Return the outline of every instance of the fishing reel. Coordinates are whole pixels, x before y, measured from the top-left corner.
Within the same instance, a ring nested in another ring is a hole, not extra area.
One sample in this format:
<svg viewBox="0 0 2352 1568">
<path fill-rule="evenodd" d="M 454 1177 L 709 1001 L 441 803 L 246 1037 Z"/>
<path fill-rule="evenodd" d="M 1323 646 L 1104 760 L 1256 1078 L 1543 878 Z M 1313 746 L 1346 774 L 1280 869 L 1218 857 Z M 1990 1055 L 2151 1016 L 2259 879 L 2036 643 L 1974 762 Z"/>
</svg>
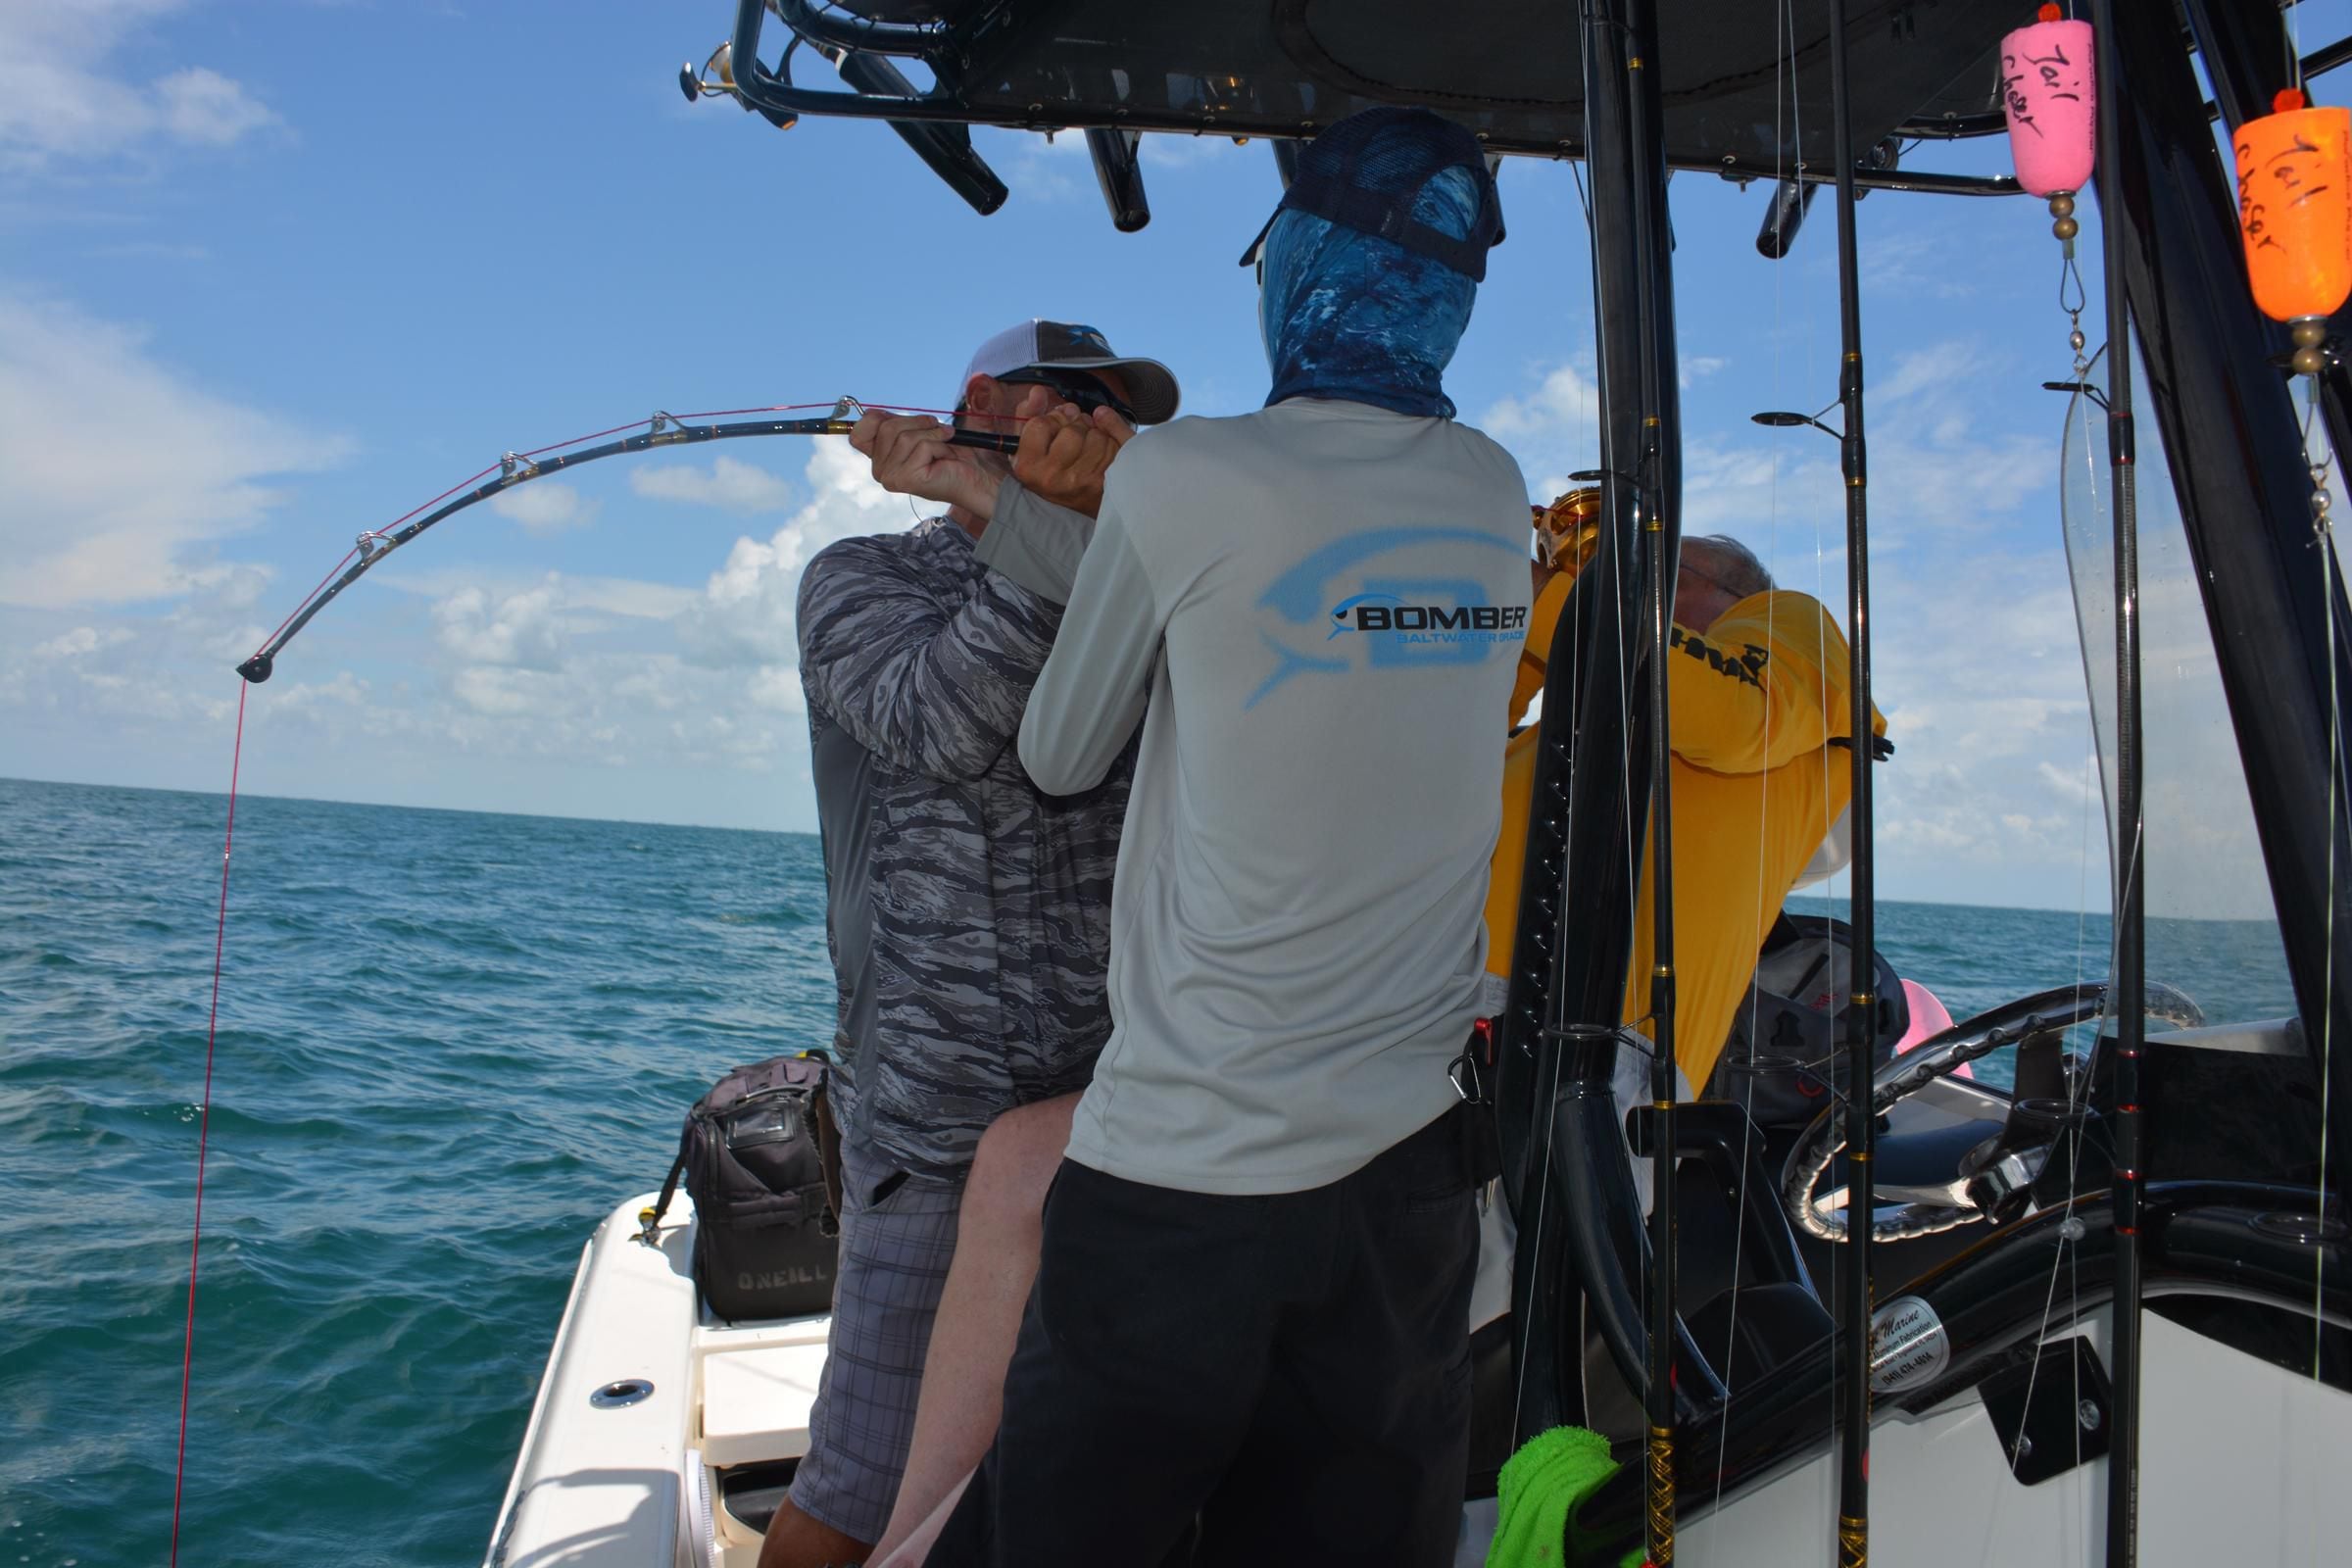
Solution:
<svg viewBox="0 0 2352 1568">
<path fill-rule="evenodd" d="M 1547 507 L 1532 507 L 1537 552 L 1546 567 L 1555 570 L 1579 568 L 1589 561 L 1597 545 L 1600 524 L 1601 491 L 1597 486 L 1569 490 Z"/>
</svg>

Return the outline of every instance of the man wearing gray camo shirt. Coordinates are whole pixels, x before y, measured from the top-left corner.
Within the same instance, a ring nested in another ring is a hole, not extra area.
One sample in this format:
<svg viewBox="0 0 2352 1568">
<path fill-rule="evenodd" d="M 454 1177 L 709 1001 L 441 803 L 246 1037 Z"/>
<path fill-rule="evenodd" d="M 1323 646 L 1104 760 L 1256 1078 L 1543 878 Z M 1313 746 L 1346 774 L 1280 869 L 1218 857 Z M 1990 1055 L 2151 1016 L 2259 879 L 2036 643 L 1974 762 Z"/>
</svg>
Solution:
<svg viewBox="0 0 2352 1568">
<path fill-rule="evenodd" d="M 1062 610 L 984 567 L 973 551 L 986 520 L 954 507 L 908 531 L 840 541 L 809 562 L 799 596 L 798 630 L 828 889 L 828 939 L 840 994 L 832 1100 L 842 1132 L 844 1192 L 840 1262 L 828 1354 L 811 1419 L 811 1446 L 762 1546 L 761 1568 L 808 1568 L 862 1559 L 888 1520 L 907 1452 L 924 1354 L 954 1246 L 962 1185 L 980 1136 L 1003 1111 L 1083 1088 L 1110 1025 L 1104 994 L 1111 882 L 1131 771 L 1124 760 L 1095 788 L 1058 798 L 1037 789 L 1013 746 L 1031 687 L 1053 645 Z M 1009 432 L 1022 407 L 1075 401 L 1152 424 L 1174 415 L 1178 388 L 1164 366 L 1116 357 L 1095 329 L 1031 320 L 983 344 L 963 378 L 964 423 Z M 942 460 L 1006 472 L 996 454 L 942 447 Z"/>
</svg>

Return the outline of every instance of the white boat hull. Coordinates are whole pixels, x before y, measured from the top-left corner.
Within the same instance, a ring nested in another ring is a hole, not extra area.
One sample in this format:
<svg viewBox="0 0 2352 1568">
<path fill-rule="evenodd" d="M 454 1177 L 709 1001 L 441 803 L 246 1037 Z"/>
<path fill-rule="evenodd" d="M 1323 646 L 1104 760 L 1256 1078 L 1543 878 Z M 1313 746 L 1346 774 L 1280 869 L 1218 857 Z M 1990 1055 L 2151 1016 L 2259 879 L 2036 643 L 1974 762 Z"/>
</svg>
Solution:
<svg viewBox="0 0 2352 1568">
<path fill-rule="evenodd" d="M 2144 1315 L 2138 1561 L 2142 1568 L 2204 1568 L 2223 1563 L 2309 1568 L 2352 1562 L 2352 1488 L 2344 1477 L 2352 1452 L 2352 1396 L 2205 1339 L 2152 1312 Z M 2107 1463 L 2097 1458 L 2032 1487 L 2015 1480 L 1986 1404 L 1971 1391 L 1924 1416 L 1884 1415 L 1873 1424 L 1871 1457 L 1870 1543 L 1874 1558 L 1913 1568 L 2093 1568 L 2104 1561 Z M 1830 1560 L 1837 1513 L 1838 1459 L 1833 1446 L 1714 1509 L 1707 1498 L 1685 1496 L 1676 1561 L 1690 1568 L 1816 1563 Z M 2104 1357 L 2105 1323 L 2095 1320 L 2053 1328 L 2053 1339 L 2088 1337 Z M 2067 1356 L 2047 1360 L 2053 1376 L 2071 1375 Z"/>
<path fill-rule="evenodd" d="M 495 1568 L 755 1568 L 760 1537 L 720 1505 L 716 1472 L 751 1463 L 795 1459 L 807 1451 L 808 1415 L 830 1325 L 826 1316 L 733 1327 L 703 1313 L 691 1276 L 692 1207 L 681 1192 L 651 1246 L 639 1239 L 639 1213 L 654 1200 L 650 1194 L 618 1205 L 587 1244 L 485 1562 Z"/>
<path fill-rule="evenodd" d="M 690 1274 L 692 1212 L 681 1196 L 651 1246 L 637 1238 L 648 1195 L 616 1207 L 587 1245 L 484 1566 L 488 1568 L 756 1568 L 760 1536 L 724 1506 L 724 1473 L 803 1455 L 830 1321 L 823 1316 L 735 1327 L 702 1312 Z M 2146 1568 L 2206 1568 L 2213 1563 L 2316 1566 L 2352 1561 L 2352 1396 L 2223 1346 L 2149 1312 L 2145 1320 L 2139 1562 Z M 1910 1568 L 2085 1568 L 2103 1561 L 2106 1463 L 2096 1458 L 2031 1487 L 2014 1478 L 1984 1401 L 1971 1391 L 1919 1417 L 1884 1407 L 1873 1431 L 1871 1524 L 1875 1555 Z M 1828 1433 L 1807 1457 L 1732 1496 L 1683 1495 L 1678 1560 L 1690 1568 L 1742 1568 L 1826 1561 L 1834 1539 L 1838 1463 Z M 1495 1518 L 1492 1500 L 1467 1506 L 1456 1565 L 1482 1564 Z M 2051 1323 L 2050 1342 L 2082 1336 L 2103 1351 L 2104 1318 Z M 2047 1360 L 2053 1376 L 2071 1375 L 2061 1354 Z"/>
</svg>

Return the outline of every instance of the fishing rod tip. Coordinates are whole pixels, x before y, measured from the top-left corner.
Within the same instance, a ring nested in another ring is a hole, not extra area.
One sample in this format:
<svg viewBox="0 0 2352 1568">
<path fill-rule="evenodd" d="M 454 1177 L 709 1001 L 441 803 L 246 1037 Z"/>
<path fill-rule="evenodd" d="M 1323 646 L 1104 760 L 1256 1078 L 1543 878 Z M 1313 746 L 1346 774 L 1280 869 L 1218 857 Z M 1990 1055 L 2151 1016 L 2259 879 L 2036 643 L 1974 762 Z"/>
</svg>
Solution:
<svg viewBox="0 0 2352 1568">
<path fill-rule="evenodd" d="M 268 653 L 258 653 L 236 666 L 237 672 L 250 684 L 259 684 L 268 680 L 273 671 L 273 659 Z"/>
</svg>

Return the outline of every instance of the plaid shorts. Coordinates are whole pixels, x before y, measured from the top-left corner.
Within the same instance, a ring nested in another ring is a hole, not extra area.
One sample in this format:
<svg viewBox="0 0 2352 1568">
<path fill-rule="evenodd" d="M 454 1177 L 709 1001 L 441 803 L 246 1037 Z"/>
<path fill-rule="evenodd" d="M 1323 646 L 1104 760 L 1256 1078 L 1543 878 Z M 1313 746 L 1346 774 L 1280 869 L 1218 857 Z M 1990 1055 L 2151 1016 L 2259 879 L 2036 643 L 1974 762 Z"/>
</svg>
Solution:
<svg viewBox="0 0 2352 1568">
<path fill-rule="evenodd" d="M 854 1145 L 843 1150 L 844 1214 L 827 1355 L 810 1418 L 810 1447 L 792 1480 L 791 1499 L 803 1513 L 860 1542 L 877 1543 L 889 1520 L 909 1449 L 922 1372 L 936 1309 L 955 1248 L 962 1187 L 906 1177 L 876 1203 L 875 1186 L 895 1173 Z"/>
</svg>

